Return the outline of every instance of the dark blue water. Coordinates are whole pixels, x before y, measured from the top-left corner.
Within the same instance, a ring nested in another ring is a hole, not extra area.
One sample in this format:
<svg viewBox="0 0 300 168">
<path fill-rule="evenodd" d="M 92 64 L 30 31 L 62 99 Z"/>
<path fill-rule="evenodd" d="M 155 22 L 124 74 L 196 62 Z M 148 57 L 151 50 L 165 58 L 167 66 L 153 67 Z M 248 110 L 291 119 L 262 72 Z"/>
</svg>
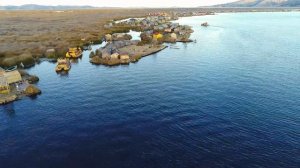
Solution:
<svg viewBox="0 0 300 168">
<path fill-rule="evenodd" d="M 81 167 L 110 167 L 114 168 L 169 167 L 239 167 L 299 167 L 300 161 L 300 13 L 242 13 L 237 14 L 222 14 L 213 16 L 182 18 L 179 23 L 193 25 L 195 32 L 192 36 L 198 43 L 176 44 L 180 49 L 169 48 L 152 56 L 144 58 L 137 63 L 126 66 L 108 67 L 90 65 L 87 51 L 81 60 L 73 66 L 68 76 L 57 75 L 54 71 L 55 64 L 43 62 L 28 71 L 41 77 L 38 85 L 44 93 L 35 99 L 28 98 L 5 106 L 0 107 L 0 168 Z M 207 28 L 199 27 L 203 21 L 208 21 L 211 26 Z"/>
</svg>

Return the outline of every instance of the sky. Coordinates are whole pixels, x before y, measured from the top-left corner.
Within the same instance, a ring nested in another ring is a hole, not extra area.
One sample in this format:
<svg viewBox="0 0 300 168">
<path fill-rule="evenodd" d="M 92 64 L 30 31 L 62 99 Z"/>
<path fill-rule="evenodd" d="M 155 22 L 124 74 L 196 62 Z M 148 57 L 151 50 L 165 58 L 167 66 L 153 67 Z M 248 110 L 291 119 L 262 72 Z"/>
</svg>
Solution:
<svg viewBox="0 0 300 168">
<path fill-rule="evenodd" d="M 98 7 L 176 7 L 191 7 L 206 6 L 225 3 L 236 1 L 237 0 L 0 0 L 0 6 L 11 5 L 35 4 L 44 5 L 51 5 L 55 6 L 58 5 L 86 5 Z"/>
</svg>

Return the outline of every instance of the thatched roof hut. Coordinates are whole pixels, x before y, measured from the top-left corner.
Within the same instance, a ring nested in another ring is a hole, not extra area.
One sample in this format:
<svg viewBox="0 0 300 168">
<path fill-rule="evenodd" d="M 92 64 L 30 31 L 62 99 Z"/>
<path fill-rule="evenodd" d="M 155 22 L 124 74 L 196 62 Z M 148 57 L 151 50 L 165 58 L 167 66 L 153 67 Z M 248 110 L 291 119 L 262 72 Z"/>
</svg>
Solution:
<svg viewBox="0 0 300 168">
<path fill-rule="evenodd" d="M 163 38 L 163 35 L 160 33 L 157 32 L 153 34 L 153 39 L 157 40 Z"/>
<path fill-rule="evenodd" d="M 130 59 L 129 55 L 121 55 L 120 58 L 122 60 L 129 60 Z"/>
<path fill-rule="evenodd" d="M 6 78 L 6 82 L 9 84 L 15 83 L 21 81 L 22 79 L 20 74 L 18 70 L 13 70 L 15 71 L 10 71 L 8 72 L 4 71 L 0 71 L 0 77 L 2 74 L 2 77 Z"/>
<path fill-rule="evenodd" d="M 177 34 L 175 33 L 171 33 L 171 35 L 170 35 L 172 39 L 177 39 Z"/>
<path fill-rule="evenodd" d="M 117 53 L 113 53 L 110 57 L 113 59 L 119 59 L 119 54 Z"/>
</svg>

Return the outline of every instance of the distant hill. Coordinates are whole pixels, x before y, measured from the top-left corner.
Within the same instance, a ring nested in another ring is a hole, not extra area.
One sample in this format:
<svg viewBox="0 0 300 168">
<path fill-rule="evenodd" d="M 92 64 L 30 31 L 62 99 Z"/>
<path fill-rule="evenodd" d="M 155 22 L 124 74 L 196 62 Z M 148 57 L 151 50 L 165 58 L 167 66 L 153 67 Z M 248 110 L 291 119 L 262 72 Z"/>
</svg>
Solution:
<svg viewBox="0 0 300 168">
<path fill-rule="evenodd" d="M 77 9 L 91 9 L 96 7 L 88 6 L 48 6 L 32 4 L 25 4 L 27 5 L 15 6 L 0 6 L 0 10 L 60 10 Z"/>
<path fill-rule="evenodd" d="M 236 2 L 224 4 L 219 5 L 216 5 L 216 7 L 300 7 L 300 0 L 241 0 Z"/>
</svg>

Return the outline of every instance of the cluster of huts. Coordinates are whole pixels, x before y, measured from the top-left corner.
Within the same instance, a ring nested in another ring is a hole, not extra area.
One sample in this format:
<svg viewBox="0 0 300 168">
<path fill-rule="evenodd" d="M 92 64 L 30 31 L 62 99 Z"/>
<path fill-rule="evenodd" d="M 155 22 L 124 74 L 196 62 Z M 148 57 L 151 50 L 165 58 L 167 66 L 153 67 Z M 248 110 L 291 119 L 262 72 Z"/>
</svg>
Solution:
<svg viewBox="0 0 300 168">
<path fill-rule="evenodd" d="M 125 26 L 138 27 L 143 31 L 147 30 L 151 30 L 154 26 L 157 26 L 168 22 L 172 20 L 172 17 L 170 16 L 148 16 L 145 18 L 132 18 L 121 21 L 116 21 L 112 23 L 107 24 L 105 27 L 121 26 Z"/>
<path fill-rule="evenodd" d="M 120 64 L 127 64 L 132 61 L 130 56 L 129 53 L 120 51 L 119 49 L 126 46 L 132 45 L 136 45 L 140 42 L 137 40 L 129 40 L 132 38 L 125 40 L 118 40 L 120 39 L 124 39 L 120 37 L 115 40 L 111 40 L 116 38 L 112 38 L 106 46 L 98 49 L 94 52 L 91 52 L 90 56 L 91 60 L 92 63 L 99 64 L 115 65 Z M 129 36 L 131 35 L 125 34 L 123 35 L 125 36 Z"/>
<path fill-rule="evenodd" d="M 189 38 L 191 34 L 193 31 L 191 27 L 186 25 L 179 25 L 179 23 L 175 23 L 169 22 L 173 19 L 172 16 L 164 16 L 160 15 L 158 16 L 147 16 L 146 18 L 142 19 L 138 19 L 134 18 L 125 20 L 122 22 L 115 23 L 114 25 L 119 26 L 139 27 L 142 32 L 142 40 L 144 40 L 150 42 L 160 41 L 165 42 L 190 42 Z"/>
<path fill-rule="evenodd" d="M 22 80 L 21 73 L 20 75 L 19 71 L 15 70 L 9 71 L 5 71 L 4 69 L 0 68 L 0 94 L 9 94 L 10 92 L 10 85 L 11 85 L 15 83 L 21 82 Z"/>
<path fill-rule="evenodd" d="M 156 12 L 152 13 L 149 13 L 148 16 L 169 16 L 169 14 L 165 12 Z"/>
<path fill-rule="evenodd" d="M 201 16 L 210 15 L 214 15 L 214 12 L 210 12 L 196 11 L 189 12 L 185 11 L 187 12 L 177 12 L 173 15 L 176 15 L 178 17 L 182 17 L 197 16 Z"/>
<path fill-rule="evenodd" d="M 21 73 L 20 72 L 20 71 L 16 69 L 10 70 L 5 70 L 1 68 L 0 69 L 0 104 L 3 104 L 11 102 L 23 96 L 33 96 L 37 94 L 40 94 L 41 92 L 38 88 L 31 84 L 35 83 L 39 80 L 38 77 L 29 75 L 25 71 Z"/>
<path fill-rule="evenodd" d="M 167 42 L 191 42 L 190 37 L 191 33 L 193 33 L 193 31 L 191 27 L 186 25 L 180 25 L 177 23 L 172 23 L 168 22 L 170 23 L 166 23 L 156 26 L 154 26 L 152 30 L 148 30 L 143 32 L 141 38 L 142 36 L 142 40 L 146 40 L 145 37 L 148 39 L 152 37 L 152 42 L 158 41 Z"/>
<path fill-rule="evenodd" d="M 116 21 L 105 25 L 105 28 L 120 27 L 133 28 L 141 30 L 141 41 L 135 40 L 130 40 L 133 38 L 131 36 L 125 33 L 119 33 L 109 34 L 105 35 L 104 40 L 109 43 L 104 47 L 99 49 L 94 53 L 92 52 L 90 56 L 92 63 L 99 64 L 113 65 L 134 62 L 140 58 L 136 55 L 146 55 L 152 52 L 156 52 L 164 49 L 163 42 L 191 42 L 190 37 L 191 33 L 193 33 L 192 27 L 171 22 L 174 18 L 172 16 L 165 13 L 159 13 L 151 15 L 144 18 L 135 18 L 125 19 L 120 21 Z M 127 46 L 134 46 L 133 49 Z"/>
</svg>

